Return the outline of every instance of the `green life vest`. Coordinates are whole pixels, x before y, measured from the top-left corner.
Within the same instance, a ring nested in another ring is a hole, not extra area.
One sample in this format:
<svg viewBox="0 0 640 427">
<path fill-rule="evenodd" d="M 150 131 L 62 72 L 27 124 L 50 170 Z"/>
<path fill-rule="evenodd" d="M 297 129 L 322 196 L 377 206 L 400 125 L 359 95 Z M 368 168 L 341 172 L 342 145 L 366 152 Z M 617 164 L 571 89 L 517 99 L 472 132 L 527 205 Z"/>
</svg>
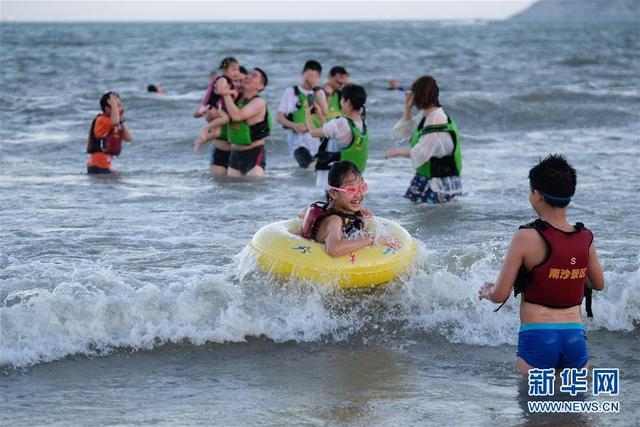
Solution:
<svg viewBox="0 0 640 427">
<path fill-rule="evenodd" d="M 425 135 L 431 133 L 446 132 L 451 135 L 454 143 L 454 150 L 453 154 L 440 158 L 433 157 L 428 161 L 419 167 L 415 172 L 428 178 L 434 177 L 459 176 L 462 169 L 462 162 L 461 151 L 458 128 L 455 122 L 448 117 L 448 123 L 423 127 L 426 117 L 423 117 L 413 134 L 411 140 L 411 148 L 418 144 L 420 138 Z"/>
<path fill-rule="evenodd" d="M 317 154 L 316 170 L 328 170 L 335 161 L 348 161 L 354 164 L 362 174 L 365 170 L 368 157 L 368 134 L 366 125 L 363 121 L 363 129 L 362 133 L 350 118 L 345 117 L 350 127 L 353 137 L 352 141 L 349 146 L 337 152 L 327 152 L 328 138 L 323 139 Z"/>
<path fill-rule="evenodd" d="M 271 131 L 271 117 L 268 111 L 267 107 L 264 120 L 253 125 L 248 125 L 247 121 L 231 121 L 227 126 L 227 139 L 229 143 L 240 145 L 248 145 L 269 135 Z M 243 108 L 252 101 L 254 98 L 247 100 L 242 100 L 235 102 L 239 109 Z"/>
<path fill-rule="evenodd" d="M 220 127 L 220 134 L 217 139 L 219 140 L 226 141 L 228 140 L 228 134 L 227 136 L 228 130 L 228 124 L 225 124 Z"/>
<path fill-rule="evenodd" d="M 298 86 L 293 86 L 294 93 L 298 98 L 298 102 L 296 106 L 297 110 L 287 115 L 287 119 L 295 123 L 299 123 L 306 124 L 306 108 L 308 104 L 308 96 L 301 91 Z M 313 125 L 317 128 L 321 127 L 321 123 L 320 120 L 316 114 L 312 114 L 312 121 Z M 312 110 L 313 112 L 313 105 Z"/>
<path fill-rule="evenodd" d="M 340 103 L 341 93 L 336 88 L 328 99 L 328 113 L 326 117 L 327 121 L 343 116 Z"/>
</svg>

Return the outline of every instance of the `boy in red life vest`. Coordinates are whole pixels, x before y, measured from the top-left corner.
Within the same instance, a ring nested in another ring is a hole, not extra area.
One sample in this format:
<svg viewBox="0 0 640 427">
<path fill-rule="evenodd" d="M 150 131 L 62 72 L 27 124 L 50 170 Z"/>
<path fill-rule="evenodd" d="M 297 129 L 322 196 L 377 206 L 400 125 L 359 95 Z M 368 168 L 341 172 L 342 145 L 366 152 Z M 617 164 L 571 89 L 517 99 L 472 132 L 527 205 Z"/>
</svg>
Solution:
<svg viewBox="0 0 640 427">
<path fill-rule="evenodd" d="M 311 239 L 324 244 L 326 252 L 332 257 L 336 257 L 348 254 L 363 248 L 379 244 L 393 247 L 397 249 L 401 247 L 401 243 L 391 237 L 382 238 L 376 243 L 373 236 L 356 237 L 355 233 L 364 229 L 364 218 L 374 216 L 370 210 L 361 208 L 367 186 L 361 174 L 355 165 L 346 161 L 338 161 L 332 165 L 328 175 L 329 188 L 327 192 L 327 202 L 316 202 L 301 211 L 298 216 L 303 221 L 301 234 L 303 238 Z"/>
<path fill-rule="evenodd" d="M 592 233 L 581 223 L 570 225 L 566 218 L 566 208 L 575 192 L 576 182 L 576 171 L 562 155 L 550 155 L 529 171 L 530 188 L 529 201 L 540 218 L 534 222 L 521 227 L 512 240 L 496 284 L 487 282 L 479 290 L 480 299 L 485 298 L 497 303 L 506 301 L 513 287 L 516 294 L 523 293 L 520 309 L 521 326 L 519 334 L 516 365 L 519 372 L 527 376 L 529 369 L 547 369 L 582 368 L 588 366 L 588 353 L 581 311 L 581 305 L 586 289 L 604 290 L 604 275 L 597 255 Z"/>
<path fill-rule="evenodd" d="M 89 174 L 107 174 L 115 172 L 111 167 L 111 163 L 113 156 L 118 156 L 121 151 L 121 140 L 129 142 L 133 139 L 125 122 L 123 104 L 119 96 L 116 92 L 107 92 L 101 96 L 100 104 L 103 113 L 96 117 L 92 123 L 89 133 L 87 143 L 87 152 L 89 155 L 87 170 Z"/>
</svg>

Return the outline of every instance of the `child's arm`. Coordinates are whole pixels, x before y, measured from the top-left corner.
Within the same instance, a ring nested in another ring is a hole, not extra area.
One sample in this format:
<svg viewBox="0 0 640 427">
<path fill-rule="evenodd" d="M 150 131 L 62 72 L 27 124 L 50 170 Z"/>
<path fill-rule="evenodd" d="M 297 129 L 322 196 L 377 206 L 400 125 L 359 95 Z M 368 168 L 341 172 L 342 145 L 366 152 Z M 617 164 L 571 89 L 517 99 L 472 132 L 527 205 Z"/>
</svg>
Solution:
<svg viewBox="0 0 640 427">
<path fill-rule="evenodd" d="M 220 95 L 221 96 L 229 95 L 233 96 L 237 96 L 238 94 L 237 90 L 233 89 L 231 89 L 227 87 L 228 88 L 217 90 L 216 89 L 216 94 Z"/>
<path fill-rule="evenodd" d="M 595 243 L 592 243 L 589 249 L 589 257 L 588 268 L 587 285 L 592 289 L 600 291 L 604 289 L 605 285 L 605 281 L 603 272 L 597 253 L 595 246 Z"/>
<path fill-rule="evenodd" d="M 132 136 L 130 131 L 127 125 L 124 121 L 124 118 L 123 120 L 120 124 L 121 128 L 121 133 L 122 139 L 128 142 L 132 142 Z"/>
<path fill-rule="evenodd" d="M 328 254 L 333 257 L 337 257 L 348 254 L 362 248 L 372 246 L 374 243 L 374 238 L 370 236 L 351 240 L 342 240 L 342 221 L 340 217 L 333 215 L 323 220 L 323 225 L 327 226 L 327 236 L 325 240 L 325 249 Z"/>
<path fill-rule="evenodd" d="M 228 114 L 225 111 L 221 110 L 217 110 L 217 113 L 215 118 L 209 122 L 208 122 L 206 126 L 208 129 L 212 129 L 216 127 L 219 127 L 223 125 L 228 123 L 230 119 Z"/>
<path fill-rule="evenodd" d="M 228 81 L 227 83 L 226 79 L 223 78 L 218 80 L 217 81 L 213 89 L 214 93 L 221 96 L 227 95 L 231 95 L 231 94 L 236 91 L 230 87 Z"/>
<path fill-rule="evenodd" d="M 203 116 L 207 111 L 209 108 L 209 106 L 207 105 L 201 105 L 195 109 L 193 115 L 194 118 L 199 118 Z"/>
<path fill-rule="evenodd" d="M 305 112 L 306 123 L 306 127 L 311 136 L 317 138 L 322 138 L 326 137 L 322 129 L 322 127 L 318 128 L 317 129 L 313 123 L 309 105 L 306 105 Z"/>
<path fill-rule="evenodd" d="M 500 273 L 496 283 L 486 282 L 479 290 L 479 295 L 480 299 L 486 298 L 496 303 L 501 303 L 508 298 L 514 285 L 519 270 L 524 260 L 525 248 L 531 245 L 533 240 L 530 237 L 531 232 L 536 233 L 536 231 L 523 229 L 518 231 L 514 236 L 508 250 Z"/>
<path fill-rule="evenodd" d="M 298 212 L 297 217 L 301 220 L 303 220 L 309 208 L 310 207 L 306 207 L 304 208 Z"/>
<path fill-rule="evenodd" d="M 366 208 L 362 208 L 360 211 L 363 217 L 367 218 L 374 217 L 375 215 L 372 211 Z"/>
<path fill-rule="evenodd" d="M 410 158 L 411 156 L 411 152 L 409 148 L 399 147 L 395 148 L 391 148 L 385 152 L 384 157 L 386 159 L 394 157 L 403 157 Z"/>
<path fill-rule="evenodd" d="M 319 91 L 315 91 L 315 104 L 320 107 L 319 112 L 321 117 L 324 118 L 328 113 L 328 105 L 325 94 L 322 90 L 317 90 Z"/>
<path fill-rule="evenodd" d="M 110 116 L 110 124 L 111 128 L 113 128 L 120 123 L 120 113 L 118 107 L 118 96 L 114 93 L 109 94 L 108 103 L 111 109 Z"/>
<path fill-rule="evenodd" d="M 325 122 L 326 124 L 326 118 L 319 103 L 315 101 L 314 105 L 315 109 L 315 114 L 319 121 L 321 127 Z"/>
</svg>

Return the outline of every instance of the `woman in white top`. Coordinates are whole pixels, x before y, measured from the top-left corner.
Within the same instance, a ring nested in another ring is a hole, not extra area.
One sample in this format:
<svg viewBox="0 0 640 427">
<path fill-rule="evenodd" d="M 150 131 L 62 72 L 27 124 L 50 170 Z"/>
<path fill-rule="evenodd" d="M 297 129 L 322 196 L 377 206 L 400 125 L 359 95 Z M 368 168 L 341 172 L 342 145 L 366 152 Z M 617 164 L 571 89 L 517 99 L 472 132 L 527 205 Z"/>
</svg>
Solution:
<svg viewBox="0 0 640 427">
<path fill-rule="evenodd" d="M 393 129 L 397 136 L 411 139 L 411 148 L 391 148 L 385 154 L 385 158 L 398 157 L 410 158 L 416 173 L 404 196 L 415 202 L 432 203 L 445 203 L 462 192 L 460 173 L 462 168 L 459 137 L 456 124 L 446 115 L 438 100 L 439 90 L 437 83 L 433 77 L 426 75 L 419 78 L 412 84 L 411 91 L 405 93 L 405 101 L 403 117 L 396 124 Z M 419 114 L 412 118 L 412 106 L 421 110 Z"/>
<path fill-rule="evenodd" d="M 316 159 L 316 185 L 326 190 L 328 189 L 328 173 L 331 166 L 335 161 L 346 160 L 352 162 L 363 173 L 368 155 L 368 138 L 365 121 L 366 109 L 365 105 L 367 97 L 365 89 L 358 85 L 350 84 L 345 86 L 341 92 L 341 98 L 340 103 L 343 116 L 336 118 L 325 123 L 319 128 L 312 127 L 310 110 L 308 108 L 306 118 L 309 132 L 313 137 L 324 138 Z M 357 146 L 353 144 L 356 137 Z"/>
</svg>

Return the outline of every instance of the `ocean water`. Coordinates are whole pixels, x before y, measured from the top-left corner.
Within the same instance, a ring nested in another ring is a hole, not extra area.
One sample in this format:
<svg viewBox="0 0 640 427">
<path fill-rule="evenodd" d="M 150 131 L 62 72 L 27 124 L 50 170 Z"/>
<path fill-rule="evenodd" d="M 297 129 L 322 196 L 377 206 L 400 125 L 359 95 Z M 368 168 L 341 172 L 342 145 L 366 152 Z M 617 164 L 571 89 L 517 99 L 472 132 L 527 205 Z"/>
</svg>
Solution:
<svg viewBox="0 0 640 427">
<path fill-rule="evenodd" d="M 0 419 L 3 425 L 153 424 L 274 425 L 537 425 L 541 424 L 632 425 L 640 418 L 640 264 L 639 243 L 640 30 L 633 24 L 421 23 L 173 24 L 1 24 L 0 29 L 0 247 Z M 191 146 L 203 122 L 190 117 L 208 84 L 208 72 L 229 54 L 248 67 L 261 66 L 271 77 L 264 94 L 273 113 L 285 88 L 298 82 L 303 61 L 315 57 L 325 66 L 345 65 L 353 81 L 367 88 L 371 155 L 365 177 L 370 187 L 365 204 L 377 214 L 403 224 L 419 243 L 420 251 L 412 272 L 383 288 L 364 292 L 344 292 L 294 280 L 281 284 L 258 272 L 246 245 L 260 226 L 294 216 L 303 205 L 321 197 L 311 172 L 298 170 L 287 152 L 285 131 L 277 127 L 267 145 L 267 177 L 263 180 L 212 179 L 208 175 L 208 154 L 194 155 Z M 494 305 L 476 298 L 480 284 L 496 278 L 512 233 L 535 215 L 527 203 L 527 171 L 542 156 L 552 152 L 564 153 L 579 171 L 578 190 L 568 212 L 571 221 L 581 221 L 593 230 L 608 288 L 594 297 L 595 318 L 586 320 L 592 367 L 620 368 L 620 413 L 531 415 L 527 410 L 526 384 L 514 370 L 519 304 L 513 298 L 496 314 Z M 384 90 L 389 79 L 396 78 L 405 86 L 425 72 L 439 80 L 442 104 L 462 129 L 464 196 L 444 206 L 413 205 L 402 197 L 413 174 L 408 161 L 383 159 L 384 150 L 399 144 L 390 131 L 402 112 L 403 94 Z M 84 142 L 101 93 L 112 88 L 120 92 L 134 140 L 114 163 L 120 174 L 112 177 L 86 176 Z M 168 90 L 163 96 L 144 92 L 150 82 Z"/>
</svg>

